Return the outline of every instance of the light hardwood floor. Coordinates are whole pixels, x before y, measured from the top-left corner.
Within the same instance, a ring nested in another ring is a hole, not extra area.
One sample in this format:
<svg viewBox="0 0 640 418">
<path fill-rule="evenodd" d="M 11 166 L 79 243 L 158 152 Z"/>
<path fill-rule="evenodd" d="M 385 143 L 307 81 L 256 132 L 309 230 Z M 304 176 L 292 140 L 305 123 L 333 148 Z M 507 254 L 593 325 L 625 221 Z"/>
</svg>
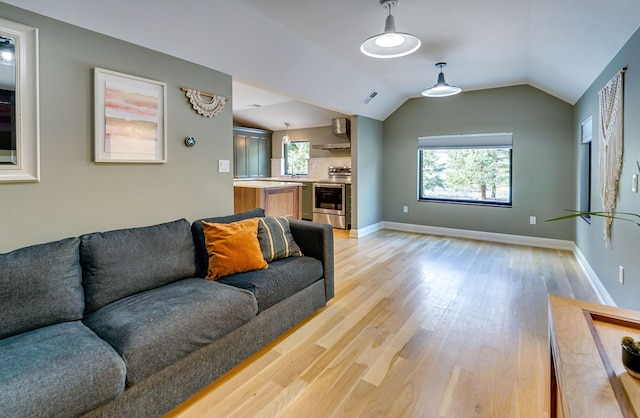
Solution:
<svg viewBox="0 0 640 418">
<path fill-rule="evenodd" d="M 596 302 L 593 291 L 571 252 L 383 230 L 359 239 L 349 238 L 345 231 L 335 231 L 336 297 L 323 309 L 193 397 L 171 413 L 171 417 L 484 417 L 549 417 L 547 322 L 547 294 L 553 294 Z"/>
</svg>

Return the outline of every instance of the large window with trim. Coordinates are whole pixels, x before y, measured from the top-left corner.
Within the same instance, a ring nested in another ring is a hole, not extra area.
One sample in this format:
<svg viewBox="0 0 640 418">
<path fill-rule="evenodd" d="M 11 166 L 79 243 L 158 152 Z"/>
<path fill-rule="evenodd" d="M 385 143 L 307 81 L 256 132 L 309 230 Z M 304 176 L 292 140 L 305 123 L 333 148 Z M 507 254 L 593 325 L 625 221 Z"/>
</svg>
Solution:
<svg viewBox="0 0 640 418">
<path fill-rule="evenodd" d="M 293 141 L 284 145 L 285 175 L 308 175 L 308 163 L 310 152 L 310 145 L 309 141 Z"/>
<path fill-rule="evenodd" d="M 507 133 L 456 135 L 420 137 L 418 143 L 419 175 L 418 200 L 502 206 L 512 206 L 512 133 Z"/>
</svg>

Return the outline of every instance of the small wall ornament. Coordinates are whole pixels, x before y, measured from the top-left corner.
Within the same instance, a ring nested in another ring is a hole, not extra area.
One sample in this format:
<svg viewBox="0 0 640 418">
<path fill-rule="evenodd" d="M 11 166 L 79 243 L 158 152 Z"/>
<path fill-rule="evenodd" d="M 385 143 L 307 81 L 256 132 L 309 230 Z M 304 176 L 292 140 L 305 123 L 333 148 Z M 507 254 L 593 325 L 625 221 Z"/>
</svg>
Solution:
<svg viewBox="0 0 640 418">
<path fill-rule="evenodd" d="M 226 97 L 210 93 L 203 92 L 193 89 L 184 87 L 180 90 L 184 91 L 186 96 L 189 100 L 194 110 L 199 114 L 205 117 L 214 117 L 223 109 L 225 104 L 228 99 Z"/>
</svg>

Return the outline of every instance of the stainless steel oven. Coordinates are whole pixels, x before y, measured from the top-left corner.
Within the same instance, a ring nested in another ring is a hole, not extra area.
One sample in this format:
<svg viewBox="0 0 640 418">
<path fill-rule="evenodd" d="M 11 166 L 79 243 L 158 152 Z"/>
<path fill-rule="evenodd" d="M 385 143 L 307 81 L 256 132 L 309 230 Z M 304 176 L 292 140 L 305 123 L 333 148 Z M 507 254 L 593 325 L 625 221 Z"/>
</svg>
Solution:
<svg viewBox="0 0 640 418">
<path fill-rule="evenodd" d="M 329 224 L 337 228 L 346 229 L 346 221 L 345 188 L 345 184 L 341 183 L 313 183 L 313 221 Z"/>
</svg>

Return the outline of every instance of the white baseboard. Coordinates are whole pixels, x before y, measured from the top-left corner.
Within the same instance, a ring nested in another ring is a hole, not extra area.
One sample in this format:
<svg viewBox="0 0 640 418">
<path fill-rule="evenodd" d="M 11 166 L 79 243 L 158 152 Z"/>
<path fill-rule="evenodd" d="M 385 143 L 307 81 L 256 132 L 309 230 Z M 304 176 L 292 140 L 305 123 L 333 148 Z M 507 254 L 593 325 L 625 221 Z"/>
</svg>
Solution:
<svg viewBox="0 0 640 418">
<path fill-rule="evenodd" d="M 595 272 L 591 267 L 587 260 L 577 246 L 574 246 L 573 251 L 577 261 L 587 277 L 590 283 L 599 299 L 599 303 L 612 306 L 617 306 L 615 302 L 606 289 Z"/>
<path fill-rule="evenodd" d="M 384 228 L 383 223 L 384 222 L 378 222 L 380 223 L 373 224 L 361 229 L 351 229 L 350 232 L 350 236 L 354 238 L 360 238 L 375 232 Z"/>
<path fill-rule="evenodd" d="M 468 230 L 420 225 L 391 222 L 383 222 L 383 227 L 387 229 L 435 235 L 448 236 L 486 241 L 546 248 L 559 249 L 573 251 L 575 244 L 571 241 L 514 235 Z"/>
<path fill-rule="evenodd" d="M 350 237 L 359 238 L 368 235 L 382 229 L 388 229 L 401 231 L 435 235 L 446 236 L 502 243 L 572 251 L 581 268 L 587 277 L 598 298 L 600 303 L 611 306 L 616 306 L 616 304 L 580 250 L 573 241 L 552 239 L 505 234 L 449 228 L 392 222 L 385 221 L 374 224 L 361 229 L 356 230 L 352 229 L 350 233 Z"/>
</svg>

